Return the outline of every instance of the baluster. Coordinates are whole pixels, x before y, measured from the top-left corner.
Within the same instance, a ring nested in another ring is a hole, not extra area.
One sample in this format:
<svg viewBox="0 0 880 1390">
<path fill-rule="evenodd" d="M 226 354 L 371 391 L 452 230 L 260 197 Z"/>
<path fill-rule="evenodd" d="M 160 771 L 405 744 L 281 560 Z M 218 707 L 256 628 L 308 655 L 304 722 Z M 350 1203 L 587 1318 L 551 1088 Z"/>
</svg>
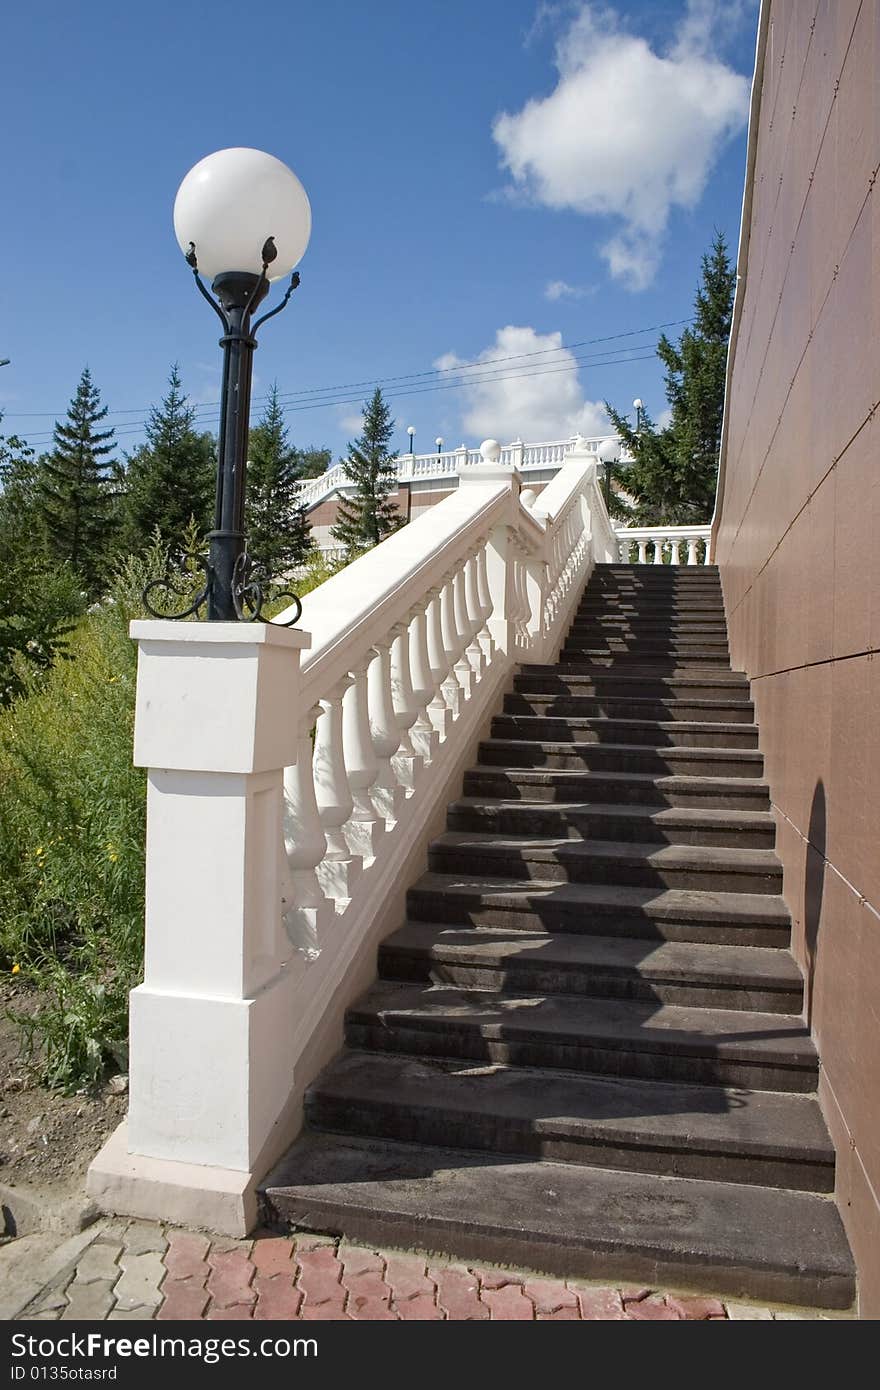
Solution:
<svg viewBox="0 0 880 1390">
<path fill-rule="evenodd" d="M 671 563 L 678 566 L 681 562 L 680 557 L 680 549 L 682 542 L 682 538 L 677 537 L 670 539 L 671 553 Z"/>
<path fill-rule="evenodd" d="M 378 763 L 377 775 L 371 789 L 371 797 L 378 811 L 391 823 L 398 821 L 406 798 L 406 790 L 397 777 L 391 761 L 401 745 L 401 734 L 393 702 L 391 660 L 391 649 L 396 629 L 392 629 L 391 640 L 378 641 L 373 648 L 375 656 L 368 669 L 368 693 L 369 713 L 373 747 Z"/>
<path fill-rule="evenodd" d="M 648 541 L 644 538 L 639 538 L 637 542 L 638 550 L 638 559 L 637 563 L 642 565 L 647 563 L 647 549 Z"/>
<path fill-rule="evenodd" d="M 478 549 L 477 562 L 477 582 L 480 614 L 482 619 L 482 625 L 478 634 L 478 639 L 486 657 L 487 663 L 491 664 L 494 655 L 495 647 L 494 639 L 488 626 L 488 620 L 492 615 L 493 607 L 488 580 L 487 567 L 487 545 L 484 541 Z"/>
<path fill-rule="evenodd" d="M 457 665 L 461 650 L 461 642 L 455 622 L 454 599 L 454 574 L 451 570 L 445 575 L 440 598 L 441 629 L 443 650 L 446 660 L 447 671 L 441 687 L 445 698 L 453 713 L 453 717 L 457 718 L 468 693 L 459 680 Z"/>
<path fill-rule="evenodd" d="M 391 765 L 397 780 L 407 795 L 411 793 L 423 765 L 423 759 L 413 746 L 410 731 L 415 725 L 419 710 L 412 684 L 410 664 L 410 622 L 414 621 L 412 611 L 406 621 L 396 624 L 392 629 L 391 666 L 391 699 L 399 740 L 398 751 L 391 756 Z"/>
<path fill-rule="evenodd" d="M 527 645 L 528 636 L 527 627 L 527 620 L 528 608 L 525 590 L 525 573 L 524 552 L 518 539 L 514 535 L 513 542 L 514 557 L 513 562 L 515 599 L 514 604 L 514 615 L 516 638 L 516 645 L 520 647 Z"/>
<path fill-rule="evenodd" d="M 465 560 L 465 599 L 468 623 L 468 643 L 466 655 L 478 681 L 486 670 L 487 660 L 478 638 L 483 622 L 479 593 L 478 564 L 478 548 L 474 547 Z"/>
<path fill-rule="evenodd" d="M 471 638 L 471 626 L 467 607 L 466 580 L 467 558 L 465 558 L 453 576 L 453 614 L 460 645 L 459 654 L 455 667 L 458 678 L 467 699 L 471 697 L 478 678 L 479 672 L 468 657 L 467 651 Z"/>
<path fill-rule="evenodd" d="M 328 848 L 327 838 L 321 823 L 314 784 L 312 729 L 323 712 L 319 704 L 313 707 L 299 728 L 296 764 L 285 769 L 283 783 L 283 834 L 288 871 L 282 901 L 284 926 L 291 941 L 309 960 L 319 954 L 327 928 L 335 918 L 335 908 L 322 891 L 315 869 L 323 860 Z"/>
<path fill-rule="evenodd" d="M 692 566 L 698 564 L 697 552 L 698 538 L 690 536 L 687 540 L 687 565 Z"/>
<path fill-rule="evenodd" d="M 628 538 L 618 536 L 620 552 L 620 559 L 621 563 L 630 564 L 631 542 Z"/>
<path fill-rule="evenodd" d="M 345 676 L 320 703 L 324 715 L 318 720 L 313 760 L 315 797 L 327 845 L 326 853 L 315 870 L 319 883 L 327 895 L 344 903 L 350 898 L 363 866 L 362 857 L 351 850 L 342 829 L 353 809 L 353 797 L 346 770 L 343 742 L 343 697 L 352 680 Z"/>
<path fill-rule="evenodd" d="M 427 622 L 428 654 L 434 687 L 434 695 L 428 708 L 429 717 L 441 739 L 445 739 L 449 732 L 455 711 L 446 696 L 446 680 L 450 668 L 444 647 L 442 615 L 442 588 L 436 587 L 431 590 Z"/>
<path fill-rule="evenodd" d="M 417 710 L 417 717 L 409 735 L 415 752 L 428 764 L 435 757 L 439 739 L 439 735 L 428 714 L 428 707 L 435 695 L 435 684 L 428 653 L 428 626 L 427 611 L 430 600 L 426 599 L 411 610 L 409 636 L 409 658 L 413 697 Z"/>
<path fill-rule="evenodd" d="M 370 795 L 370 790 L 378 775 L 378 761 L 375 755 L 370 727 L 367 673 L 371 658 L 369 654 L 349 672 L 353 683 L 346 692 L 343 701 L 343 741 L 346 769 L 353 800 L 353 808 L 345 829 L 345 836 L 352 850 L 362 855 L 366 861 L 374 858 L 386 828 L 384 817 L 378 811 Z"/>
<path fill-rule="evenodd" d="M 703 564 L 707 566 L 710 562 L 710 552 L 709 537 L 704 542 L 704 549 Z"/>
<path fill-rule="evenodd" d="M 654 540 L 654 554 L 653 561 L 654 565 L 663 564 L 663 547 L 665 543 L 665 540 L 659 538 Z"/>
</svg>

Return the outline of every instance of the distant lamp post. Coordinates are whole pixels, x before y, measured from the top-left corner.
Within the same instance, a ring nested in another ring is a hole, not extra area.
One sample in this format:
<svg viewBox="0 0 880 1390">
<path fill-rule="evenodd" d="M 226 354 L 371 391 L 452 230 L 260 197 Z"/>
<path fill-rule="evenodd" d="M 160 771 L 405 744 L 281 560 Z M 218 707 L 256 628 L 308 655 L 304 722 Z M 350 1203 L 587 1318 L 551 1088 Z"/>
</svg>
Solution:
<svg viewBox="0 0 880 1390">
<path fill-rule="evenodd" d="M 311 211 L 307 194 L 293 171 L 271 154 L 248 148 L 229 148 L 207 155 L 188 172 L 178 189 L 173 212 L 174 232 L 200 292 L 221 320 L 223 356 L 214 529 L 208 534 L 209 556 L 201 562 L 207 575 L 200 594 L 183 612 L 167 613 L 152 607 L 149 599 L 163 591 L 172 597 L 177 593 L 172 580 L 153 581 L 144 592 L 144 600 L 153 616 L 181 618 L 197 612 L 206 604 L 208 621 L 265 620 L 262 610 L 270 577 L 258 573 L 246 553 L 244 518 L 252 368 L 257 329 L 286 306 L 301 277 L 295 272 L 279 305 L 252 323 L 252 313 L 266 297 L 270 283 L 289 275 L 305 253 L 311 230 Z M 204 284 L 202 274 L 212 280 L 213 297 Z M 294 623 L 301 610 L 297 596 L 289 594 L 297 611 Z"/>
<path fill-rule="evenodd" d="M 407 433 L 409 437 L 410 445 L 410 452 L 411 458 L 414 454 L 414 443 L 415 427 L 410 424 L 407 428 Z"/>
<path fill-rule="evenodd" d="M 636 423 L 635 432 L 639 434 L 642 426 L 642 417 L 644 409 L 642 398 L 635 398 L 633 402 L 633 406 L 636 412 Z"/>
<path fill-rule="evenodd" d="M 438 436 L 435 440 L 437 450 L 438 460 L 440 455 L 444 441 L 443 438 Z"/>
<path fill-rule="evenodd" d="M 619 463 L 620 455 L 620 443 L 618 437 L 610 437 L 601 442 L 597 451 L 598 460 L 604 467 L 605 474 L 604 481 L 604 493 L 606 508 L 610 513 L 612 492 L 611 481 L 613 465 Z"/>
</svg>

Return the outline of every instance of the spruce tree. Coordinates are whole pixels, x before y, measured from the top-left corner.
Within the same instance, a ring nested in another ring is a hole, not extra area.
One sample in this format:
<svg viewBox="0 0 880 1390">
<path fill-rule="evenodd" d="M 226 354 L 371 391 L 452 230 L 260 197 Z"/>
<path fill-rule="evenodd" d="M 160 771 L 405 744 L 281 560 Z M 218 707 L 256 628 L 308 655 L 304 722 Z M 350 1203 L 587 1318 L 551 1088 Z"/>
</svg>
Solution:
<svg viewBox="0 0 880 1390">
<path fill-rule="evenodd" d="M 332 456 L 329 448 L 319 448 L 312 445 L 306 448 L 298 450 L 298 463 L 299 475 L 301 479 L 311 479 L 319 477 L 330 468 Z"/>
<path fill-rule="evenodd" d="M 299 503 L 297 485 L 301 476 L 298 451 L 290 444 L 282 408 L 279 402 L 277 383 L 273 383 L 260 422 L 250 431 L 246 503 L 246 525 L 249 555 L 271 582 L 280 580 L 314 548 L 305 508 Z"/>
<path fill-rule="evenodd" d="M 394 431 L 394 422 L 379 387 L 364 407 L 364 424 L 362 433 L 356 442 L 350 445 L 345 464 L 346 471 L 354 486 L 354 495 L 339 498 L 337 520 L 331 531 L 334 538 L 350 554 L 371 547 L 405 523 L 391 496 L 396 489 L 396 453 L 390 453 L 388 447 Z"/>
<path fill-rule="evenodd" d="M 80 577 L 89 596 L 95 597 L 99 594 L 112 558 L 116 522 L 115 507 L 117 495 L 112 458 L 114 430 L 97 428 L 107 415 L 107 406 L 101 406 L 100 394 L 86 366 L 64 421 L 54 424 L 54 449 L 40 460 L 39 490 L 48 551 L 56 560 L 67 562 Z"/>
<path fill-rule="evenodd" d="M 152 408 L 146 428 L 146 443 L 129 456 L 126 477 L 125 520 L 125 539 L 129 551 L 142 551 L 158 532 L 164 543 L 174 548 L 181 547 L 190 520 L 203 535 L 212 524 L 215 483 L 214 443 L 210 434 L 198 432 L 194 427 L 195 413 L 183 390 L 177 363 L 170 370 L 167 393 L 160 406 Z"/>
<path fill-rule="evenodd" d="M 627 419 L 607 405 L 611 420 L 636 462 L 619 474 L 623 486 L 636 500 L 636 519 L 642 523 L 696 524 L 710 520 L 714 504 L 724 399 L 726 364 L 736 278 L 723 234 L 716 233 L 710 252 L 702 258 L 702 279 L 695 298 L 693 325 L 685 330 L 676 346 L 663 334 L 658 341 L 657 352 L 666 369 L 664 386 L 671 411 L 671 423 L 660 432 L 647 416 L 639 433 L 632 429 Z"/>
</svg>

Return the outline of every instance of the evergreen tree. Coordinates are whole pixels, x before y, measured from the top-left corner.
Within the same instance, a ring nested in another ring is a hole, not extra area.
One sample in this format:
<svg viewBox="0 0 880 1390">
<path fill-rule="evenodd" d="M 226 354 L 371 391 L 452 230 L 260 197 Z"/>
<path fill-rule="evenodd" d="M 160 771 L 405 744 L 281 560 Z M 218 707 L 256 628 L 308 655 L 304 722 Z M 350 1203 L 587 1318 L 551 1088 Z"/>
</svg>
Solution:
<svg viewBox="0 0 880 1390">
<path fill-rule="evenodd" d="M 298 450 L 298 461 L 299 475 L 301 479 L 310 479 L 319 477 L 330 467 L 332 456 L 329 448 L 319 448 L 312 445 L 305 449 Z"/>
<path fill-rule="evenodd" d="M 157 531 L 165 544 L 175 548 L 182 545 L 187 526 L 192 519 L 202 534 L 212 525 L 215 484 L 214 440 L 210 434 L 198 432 L 194 427 L 195 413 L 182 388 L 178 365 L 174 363 L 169 376 L 168 391 L 160 406 L 152 408 L 146 428 L 147 442 L 129 456 L 126 477 L 125 517 L 125 539 L 128 550 L 139 552 L 147 546 Z"/>
<path fill-rule="evenodd" d="M 47 669 L 64 648 L 67 635 L 84 605 L 77 576 L 65 565 L 49 559 L 46 549 L 39 484 L 40 471 L 31 448 L 22 440 L 13 435 L 7 439 L 0 436 L 0 707 L 25 691 L 33 671 Z"/>
<path fill-rule="evenodd" d="M 617 476 L 636 502 L 635 517 L 639 523 L 696 524 L 710 520 L 714 504 L 724 399 L 726 364 L 736 278 L 723 234 L 717 232 L 710 252 L 702 258 L 702 280 L 696 294 L 694 324 L 683 332 L 677 347 L 663 334 L 656 350 L 665 367 L 665 389 L 671 412 L 671 423 L 660 432 L 646 415 L 639 433 L 632 429 L 627 419 L 607 404 L 608 414 L 635 461 Z"/>
<path fill-rule="evenodd" d="M 404 524 L 404 520 L 391 498 L 391 493 L 396 490 L 396 453 L 390 453 L 388 447 L 395 425 L 379 387 L 364 407 L 364 424 L 362 434 L 355 443 L 350 445 L 345 467 L 355 489 L 353 496 L 339 499 L 336 523 L 330 533 L 349 554 L 374 545 Z"/>
<path fill-rule="evenodd" d="M 54 424 L 54 449 L 40 460 L 39 489 L 48 550 L 56 560 L 67 562 L 80 577 L 88 594 L 94 598 L 99 593 L 111 559 L 115 532 L 115 504 L 117 496 L 112 459 L 114 430 L 97 428 L 107 415 L 107 407 L 100 404 L 100 394 L 86 366 L 68 410 L 66 421 Z"/>
<path fill-rule="evenodd" d="M 264 412 L 257 426 L 250 431 L 246 503 L 246 525 L 249 555 L 271 581 L 280 580 L 314 548 L 305 509 L 298 501 L 297 484 L 301 476 L 298 451 L 290 444 L 282 408 L 278 399 L 278 388 L 275 382 L 270 391 Z"/>
</svg>

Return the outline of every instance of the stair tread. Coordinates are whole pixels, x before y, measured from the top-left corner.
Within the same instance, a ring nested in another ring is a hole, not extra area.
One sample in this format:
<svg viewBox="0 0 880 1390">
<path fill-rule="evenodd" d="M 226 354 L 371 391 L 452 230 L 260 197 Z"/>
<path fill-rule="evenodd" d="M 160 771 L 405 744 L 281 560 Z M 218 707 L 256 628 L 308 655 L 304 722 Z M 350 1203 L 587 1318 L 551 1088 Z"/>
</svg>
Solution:
<svg viewBox="0 0 880 1390">
<path fill-rule="evenodd" d="M 610 726 L 621 727 L 622 733 L 637 729 L 650 729 L 662 733 L 726 733 L 738 737 L 748 732 L 757 734 L 757 724 L 747 722 L 701 721 L 641 719 L 603 715 L 543 714 L 538 715 L 515 712 L 504 712 L 494 718 L 506 721 L 515 721 L 526 726 L 553 721 L 577 728 L 606 728 Z"/>
<path fill-rule="evenodd" d="M 489 736 L 481 741 L 481 747 L 511 748 L 518 751 L 531 747 L 548 752 L 559 752 L 569 754 L 582 748 L 593 751 L 599 748 L 605 754 L 616 751 L 624 755 L 635 753 L 643 755 L 654 752 L 661 753 L 663 757 L 678 758 L 689 760 L 703 754 L 714 760 L 747 761 L 762 762 L 763 756 L 760 750 L 695 745 L 690 747 L 664 745 L 656 749 L 650 744 L 611 742 L 601 744 L 545 739 L 524 739 L 516 740 Z"/>
<path fill-rule="evenodd" d="M 460 988 L 451 985 L 378 980 L 347 1012 L 349 1023 L 380 1021 L 385 1029 L 396 1022 L 429 1031 L 465 1030 L 486 1038 L 536 1037 L 579 1043 L 588 1040 L 614 1050 L 671 1053 L 751 1061 L 800 1068 L 816 1066 L 816 1048 L 800 1015 L 676 1005 L 651 1001 L 500 992 L 494 989 Z"/>
<path fill-rule="evenodd" d="M 587 815 L 623 819 L 634 823 L 645 822 L 674 828 L 763 829 L 776 828 L 771 812 L 729 809 L 661 807 L 602 801 L 564 801 L 546 802 L 483 796 L 462 796 L 449 806 L 450 813 L 460 810 L 488 810 L 551 813 L 572 817 Z M 737 784 L 746 779 L 736 779 Z"/>
<path fill-rule="evenodd" d="M 624 1077 L 610 1078 L 538 1068 L 524 1068 L 351 1050 L 334 1061 L 312 1085 L 311 1091 L 356 1104 L 384 1102 L 409 1109 L 494 1116 L 526 1123 L 537 1134 L 598 1135 L 603 1142 L 648 1140 L 655 1146 L 674 1148 L 683 1144 L 706 1151 L 798 1158 L 810 1163 L 833 1164 L 834 1152 L 816 1097 L 803 1094 L 759 1091 Z"/>
<path fill-rule="evenodd" d="M 527 1159 L 504 1160 L 467 1151 L 309 1133 L 297 1142 L 263 1185 L 272 1206 L 303 1228 L 343 1230 L 352 1237 L 381 1234 L 394 1245 L 413 1246 L 588 1277 L 611 1265 L 618 1274 L 645 1277 L 649 1269 L 664 1282 L 748 1294 L 759 1281 L 762 1295 L 848 1308 L 854 1293 L 854 1270 L 840 1220 L 832 1202 L 812 1194 L 687 1178 L 662 1177 Z"/>
<path fill-rule="evenodd" d="M 721 792 L 733 791 L 770 794 L 767 784 L 761 778 L 726 778 L 705 774 L 690 776 L 610 769 L 606 772 L 598 772 L 587 769 L 519 767 L 477 763 L 470 770 L 472 774 L 498 776 L 508 775 L 516 777 L 517 782 L 536 785 L 564 785 L 565 781 L 582 780 L 588 783 L 591 779 L 598 784 L 613 780 L 629 786 L 655 785 L 662 788 L 686 790 L 699 785 Z"/>
<path fill-rule="evenodd" d="M 659 866 L 688 866 L 723 869 L 750 868 L 769 873 L 781 873 L 781 864 L 774 850 L 685 844 L 659 845 L 652 842 L 644 842 L 535 836 L 516 836 L 491 832 L 446 831 L 432 842 L 432 846 L 442 846 L 449 849 L 507 852 L 518 852 L 525 859 L 541 862 L 566 858 L 594 859 L 603 861 L 644 862 Z"/>
<path fill-rule="evenodd" d="M 749 683 L 744 673 L 738 672 L 728 667 L 713 668 L 710 673 L 680 665 L 671 669 L 666 665 L 657 663 L 647 666 L 641 672 L 633 663 L 624 670 L 616 671 L 608 666 L 588 662 L 574 663 L 561 662 L 551 666 L 522 665 L 521 674 L 529 676 L 552 676 L 562 680 L 582 680 L 621 681 L 628 684 L 644 685 L 652 680 L 684 687 L 713 685 L 748 690 Z"/>
<path fill-rule="evenodd" d="M 733 916 L 752 922 L 790 926 L 790 915 L 781 896 L 696 889 L 671 889 L 639 886 L 512 879 L 479 875 L 445 874 L 429 871 L 420 877 L 413 888 L 420 893 L 433 893 L 471 898 L 476 895 L 513 905 L 548 902 L 573 904 L 587 912 L 593 903 L 605 907 L 638 908 L 648 917 L 661 917 L 685 913 L 705 921 L 719 920 L 728 921 Z"/>
<path fill-rule="evenodd" d="M 728 946 L 720 947 L 698 943 L 654 941 L 643 939 L 497 930 L 410 921 L 383 942 L 382 950 L 430 955 L 437 960 L 472 962 L 531 961 L 540 967 L 575 966 L 635 975 L 648 979 L 702 983 L 738 982 L 741 986 L 774 984 L 788 990 L 802 986 L 802 975 L 789 951 L 776 947 Z"/>
</svg>

